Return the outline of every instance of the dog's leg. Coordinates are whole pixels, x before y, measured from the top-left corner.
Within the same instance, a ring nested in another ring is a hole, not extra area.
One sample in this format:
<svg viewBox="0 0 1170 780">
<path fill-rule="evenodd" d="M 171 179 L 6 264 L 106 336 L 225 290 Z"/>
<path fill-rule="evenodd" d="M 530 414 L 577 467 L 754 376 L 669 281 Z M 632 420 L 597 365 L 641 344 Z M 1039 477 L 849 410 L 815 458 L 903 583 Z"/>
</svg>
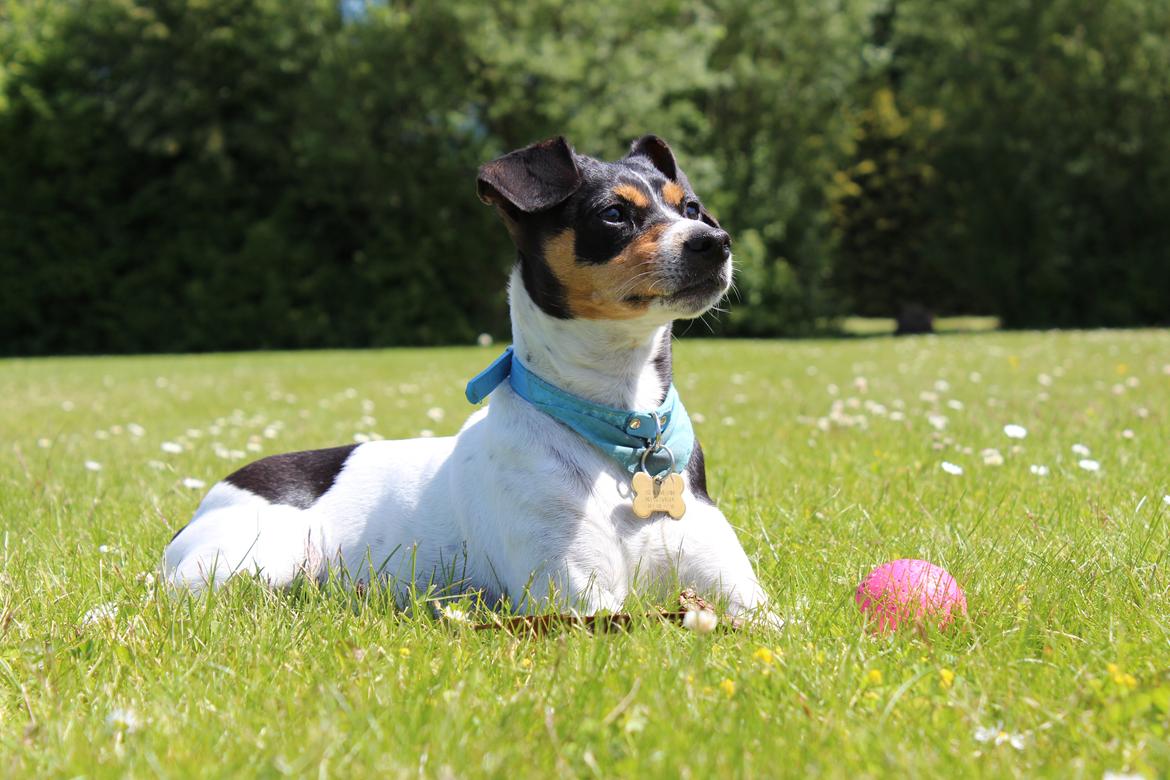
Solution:
<svg viewBox="0 0 1170 780">
<path fill-rule="evenodd" d="M 610 568 L 595 561 L 590 562 L 563 560 L 536 570 L 521 590 L 523 596 L 519 611 L 529 614 L 536 614 L 551 609 L 559 611 L 567 610 L 585 615 L 592 615 L 599 612 L 621 612 L 628 590 L 611 581 Z"/>
<path fill-rule="evenodd" d="M 323 559 L 309 513 L 292 507 L 267 505 L 252 505 L 235 507 L 220 507 L 199 515 L 171 541 L 165 552 L 164 575 L 173 586 L 198 593 L 209 587 L 217 587 L 236 574 L 255 574 L 273 587 L 285 587 L 301 575 L 317 579 L 322 573 Z"/>
<path fill-rule="evenodd" d="M 782 627 L 784 621 L 771 610 L 768 597 L 755 574 L 754 570 L 733 529 L 723 514 L 713 505 L 697 502 L 670 536 L 674 541 L 673 553 L 677 558 L 676 566 L 680 584 L 685 587 L 692 587 L 700 594 L 726 603 L 730 615 L 752 623 L 776 629 Z"/>
</svg>

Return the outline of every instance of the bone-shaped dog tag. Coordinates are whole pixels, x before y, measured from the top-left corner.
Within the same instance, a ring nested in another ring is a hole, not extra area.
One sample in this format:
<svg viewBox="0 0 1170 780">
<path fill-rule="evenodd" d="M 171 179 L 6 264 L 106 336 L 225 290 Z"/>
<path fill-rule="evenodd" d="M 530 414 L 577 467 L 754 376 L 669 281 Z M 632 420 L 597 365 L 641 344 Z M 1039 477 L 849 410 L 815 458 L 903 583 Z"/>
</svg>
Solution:
<svg viewBox="0 0 1170 780">
<path fill-rule="evenodd" d="M 642 470 L 633 475 L 632 486 L 634 494 L 633 503 L 634 513 L 641 518 L 648 518 L 655 512 L 665 512 L 675 519 L 680 519 L 686 511 L 683 495 L 685 484 L 681 475 L 672 472 L 661 478 L 656 479 Z"/>
</svg>

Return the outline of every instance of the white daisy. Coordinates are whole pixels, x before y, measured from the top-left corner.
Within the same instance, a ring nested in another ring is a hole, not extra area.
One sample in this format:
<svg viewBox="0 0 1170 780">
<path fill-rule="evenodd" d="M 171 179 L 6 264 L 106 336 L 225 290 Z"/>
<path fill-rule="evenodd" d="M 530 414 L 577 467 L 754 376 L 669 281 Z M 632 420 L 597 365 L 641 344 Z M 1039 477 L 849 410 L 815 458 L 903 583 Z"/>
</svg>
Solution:
<svg viewBox="0 0 1170 780">
<path fill-rule="evenodd" d="M 1088 447 L 1079 443 L 1075 443 L 1077 444 L 1072 445 L 1072 452 L 1077 455 L 1083 457 L 1087 457 L 1090 455 L 1090 451 Z"/>
<path fill-rule="evenodd" d="M 116 708 L 110 712 L 105 721 L 107 726 L 116 731 L 128 733 L 132 733 L 138 730 L 141 726 L 141 721 L 137 715 L 132 709 L 126 708 Z"/>
<path fill-rule="evenodd" d="M 140 437 L 144 435 L 145 431 L 144 427 L 136 423 L 129 423 L 126 427 L 128 432 L 135 437 Z"/>
<path fill-rule="evenodd" d="M 948 461 L 943 461 L 940 465 L 943 471 L 949 474 L 957 476 L 961 475 L 965 472 L 962 467 Z"/>
<path fill-rule="evenodd" d="M 96 461 L 90 460 L 86 460 L 84 463 L 84 468 L 92 472 L 96 472 L 101 471 L 103 467 L 101 463 Z"/>
<path fill-rule="evenodd" d="M 490 334 L 486 333 L 481 333 L 477 338 L 477 342 L 480 347 L 490 347 L 493 343 L 493 338 Z"/>
<path fill-rule="evenodd" d="M 1020 734 L 1013 734 L 1003 730 L 1002 722 L 993 727 L 978 727 L 973 734 L 975 740 L 982 743 L 991 743 L 997 746 L 1007 743 L 1017 750 L 1023 750 L 1025 745 L 1024 736 Z"/>
<path fill-rule="evenodd" d="M 87 611 L 82 618 L 81 624 L 83 628 L 103 622 L 111 622 L 116 618 L 117 612 L 117 605 L 113 602 L 108 602 L 96 606 Z"/>
<path fill-rule="evenodd" d="M 1038 464 L 1033 464 L 1028 468 L 1032 474 L 1041 477 L 1048 476 L 1050 472 L 1047 466 Z"/>
<path fill-rule="evenodd" d="M 1078 465 L 1081 469 L 1092 472 L 1096 472 L 1100 470 L 1100 463 L 1095 460 L 1086 458 L 1078 461 Z"/>
<path fill-rule="evenodd" d="M 183 486 L 192 490 L 205 488 L 206 483 L 202 480 L 191 477 L 187 477 L 182 480 Z"/>
<path fill-rule="evenodd" d="M 1003 431 L 1008 438 L 1017 439 L 1024 439 L 1027 435 L 1027 429 L 1017 424 L 1009 424 L 1004 426 Z"/>
<path fill-rule="evenodd" d="M 992 448 L 981 450 L 981 456 L 985 465 L 994 466 L 999 466 L 1004 464 L 1004 456 L 996 449 Z"/>
<path fill-rule="evenodd" d="M 161 443 L 161 450 L 170 454 L 180 454 L 183 450 L 181 445 L 175 442 L 169 441 Z"/>
<path fill-rule="evenodd" d="M 938 414 L 929 414 L 927 417 L 929 424 L 937 430 L 943 430 L 947 427 L 948 419 L 946 416 Z"/>
<path fill-rule="evenodd" d="M 440 608 L 440 615 L 448 621 L 454 623 L 469 623 L 470 619 L 466 610 L 460 608 L 452 605 L 445 605 Z"/>
<path fill-rule="evenodd" d="M 433 407 L 428 409 L 426 413 L 427 417 L 434 422 L 441 422 L 445 416 L 445 411 L 439 407 Z"/>
</svg>

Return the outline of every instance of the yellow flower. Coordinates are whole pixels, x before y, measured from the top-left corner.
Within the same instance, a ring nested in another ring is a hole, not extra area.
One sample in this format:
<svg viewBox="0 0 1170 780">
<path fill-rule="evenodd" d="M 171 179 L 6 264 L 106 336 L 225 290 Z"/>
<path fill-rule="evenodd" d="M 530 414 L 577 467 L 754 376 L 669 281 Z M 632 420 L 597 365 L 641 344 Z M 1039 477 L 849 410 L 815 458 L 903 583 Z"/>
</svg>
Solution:
<svg viewBox="0 0 1170 780">
<path fill-rule="evenodd" d="M 774 660 L 774 656 L 771 650 L 765 647 L 759 647 L 754 651 L 753 656 L 754 659 L 768 666 L 772 665 Z"/>
<path fill-rule="evenodd" d="M 1117 664 L 1111 663 L 1107 665 L 1107 670 L 1113 682 L 1121 687 L 1132 689 L 1137 688 L 1137 679 L 1131 674 L 1123 672 Z"/>
<path fill-rule="evenodd" d="M 521 660 L 519 664 L 521 668 L 526 670 L 532 667 L 533 663 L 531 658 L 526 657 Z"/>
<path fill-rule="evenodd" d="M 403 658 L 409 658 L 411 654 L 410 647 L 404 646 L 399 648 L 399 655 Z"/>
<path fill-rule="evenodd" d="M 869 669 L 866 675 L 866 683 L 874 685 L 881 685 L 883 678 L 882 672 L 877 669 Z"/>
<path fill-rule="evenodd" d="M 944 668 L 939 670 L 940 685 L 943 689 L 947 689 L 951 688 L 956 674 L 951 670 L 947 668 Z"/>
<path fill-rule="evenodd" d="M 726 695 L 728 699 L 734 696 L 736 689 L 736 684 L 734 680 L 728 678 L 722 681 L 719 686 L 720 690 Z"/>
</svg>

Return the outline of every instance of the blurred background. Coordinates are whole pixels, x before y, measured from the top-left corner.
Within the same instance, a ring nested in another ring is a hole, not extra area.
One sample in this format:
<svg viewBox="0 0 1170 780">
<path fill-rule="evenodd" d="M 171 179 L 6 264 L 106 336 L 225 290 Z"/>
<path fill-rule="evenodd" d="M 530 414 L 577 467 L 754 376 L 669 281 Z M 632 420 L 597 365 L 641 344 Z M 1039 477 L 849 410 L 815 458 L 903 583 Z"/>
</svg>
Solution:
<svg viewBox="0 0 1170 780">
<path fill-rule="evenodd" d="M 508 337 L 504 281 L 513 257 L 505 232 L 474 194 L 477 164 L 534 140 L 565 133 L 580 152 L 613 159 L 641 134 L 653 131 L 670 141 L 697 190 L 735 239 L 738 290 L 727 313 L 689 330 L 692 335 L 793 336 L 841 332 L 852 317 L 900 317 L 905 329 L 927 328 L 933 315 L 988 315 L 1010 328 L 1150 325 L 1170 323 L 1170 4 L 1164 0 L 639 0 L 429 0 L 0 0 L 0 353 L 9 354 L 184 351 L 470 343 L 482 332 Z"/>
</svg>

